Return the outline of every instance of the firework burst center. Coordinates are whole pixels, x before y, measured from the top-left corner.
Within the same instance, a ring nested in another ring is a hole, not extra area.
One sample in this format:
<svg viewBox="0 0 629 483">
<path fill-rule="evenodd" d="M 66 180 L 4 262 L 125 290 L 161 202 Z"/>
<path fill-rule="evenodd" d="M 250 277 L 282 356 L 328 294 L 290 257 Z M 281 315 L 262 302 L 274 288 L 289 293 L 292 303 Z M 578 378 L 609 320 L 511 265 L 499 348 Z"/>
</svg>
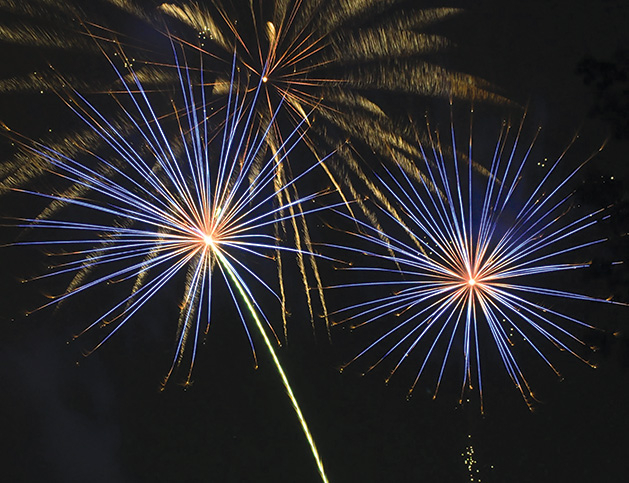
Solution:
<svg viewBox="0 0 629 483">
<path fill-rule="evenodd" d="M 215 240 L 212 234 L 204 234 L 203 237 L 203 241 L 207 247 L 212 248 L 215 246 Z"/>
</svg>

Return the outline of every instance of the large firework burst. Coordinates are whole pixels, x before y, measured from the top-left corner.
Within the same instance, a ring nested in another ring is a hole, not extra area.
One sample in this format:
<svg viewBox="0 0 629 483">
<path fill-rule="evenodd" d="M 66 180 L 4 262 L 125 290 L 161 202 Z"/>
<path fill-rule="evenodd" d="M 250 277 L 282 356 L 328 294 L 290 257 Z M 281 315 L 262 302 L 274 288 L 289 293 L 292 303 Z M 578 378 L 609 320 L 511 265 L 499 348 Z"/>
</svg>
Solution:
<svg viewBox="0 0 629 483">
<path fill-rule="evenodd" d="M 436 397 L 447 363 L 459 353 L 463 355 L 462 398 L 466 388 L 478 387 L 482 406 L 481 350 L 486 338 L 491 338 L 510 377 L 529 405 L 534 396 L 516 357 L 522 346 L 528 346 L 554 371 L 559 374 L 544 350 L 550 345 L 583 359 L 584 343 L 578 338 L 577 331 L 592 326 L 553 306 L 557 299 L 617 303 L 573 292 L 551 284 L 565 282 L 570 273 L 590 266 L 590 261 L 573 261 L 577 252 L 603 243 L 605 239 L 596 237 L 592 228 L 605 214 L 605 209 L 584 212 L 577 207 L 569 185 L 585 162 L 567 172 L 559 166 L 568 149 L 553 163 L 542 158 L 538 164 L 545 172 L 539 183 L 524 181 L 537 134 L 528 146 L 519 145 L 524 118 L 518 127 L 505 122 L 493 150 L 482 162 L 473 150 L 472 134 L 464 144 L 463 152 L 459 151 L 453 125 L 446 141 L 427 123 L 429 143 L 418 143 L 422 156 L 419 168 L 426 176 L 412 179 L 403 168 L 386 169 L 382 176 L 374 175 L 388 199 L 388 205 L 376 204 L 387 220 L 384 230 L 354 219 L 361 229 L 353 235 L 372 246 L 365 253 L 380 260 L 377 265 L 353 269 L 379 274 L 373 282 L 350 283 L 341 287 L 374 286 L 384 289 L 393 286 L 395 292 L 342 308 L 339 313 L 349 312 L 348 320 L 356 327 L 377 323 L 387 328 L 349 363 L 372 353 L 380 354 L 370 370 L 389 357 L 396 360 L 387 381 L 412 354 L 419 355 L 419 369 L 409 391 L 409 396 L 431 362 L 437 361 Z M 488 173 L 481 175 L 472 169 L 472 159 L 477 163 L 487 162 Z M 393 275 L 402 276 L 403 280 L 394 280 Z"/>
<path fill-rule="evenodd" d="M 53 237 L 38 241 L 21 241 L 16 244 L 68 248 L 64 260 L 38 279 L 73 273 L 69 288 L 39 309 L 58 304 L 82 292 L 107 283 L 128 281 L 131 290 L 82 332 L 100 327 L 107 332 L 95 349 L 107 341 L 164 288 L 180 280 L 186 285 L 180 309 L 175 356 L 163 384 L 185 360 L 188 367 L 184 384 L 189 385 L 198 344 L 210 327 L 212 299 L 216 284 L 222 280 L 233 301 L 257 363 L 253 339 L 261 337 L 284 384 L 312 450 L 323 482 L 327 480 L 314 443 L 275 351 L 273 327 L 262 311 L 256 291 L 269 291 L 278 299 L 282 299 L 250 264 L 257 259 L 271 259 L 276 250 L 301 254 L 300 250 L 283 246 L 271 227 L 296 215 L 277 205 L 277 197 L 320 163 L 315 163 L 283 185 L 278 185 L 275 173 L 302 138 L 295 129 L 275 151 L 268 150 L 269 126 L 261 130 L 254 113 L 261 83 L 254 87 L 253 99 L 242 98 L 238 89 L 230 90 L 224 120 L 219 129 L 211 125 L 203 69 L 191 70 L 181 59 L 181 45 L 172 44 L 180 87 L 167 111 L 146 90 L 130 65 L 123 73 L 110 61 L 126 93 L 112 96 L 122 115 L 115 123 L 76 89 L 61 98 L 100 142 L 98 151 L 82 144 L 70 152 L 20 137 L 5 126 L 12 138 L 21 145 L 30 165 L 55 175 L 71 186 L 60 194 L 41 190 L 14 189 L 49 200 L 52 207 L 40 216 L 23 219 L 20 225 L 32 234 L 47 230 Z M 292 200 L 291 205 L 303 205 L 298 215 L 323 209 L 312 204 L 322 191 Z M 232 71 L 232 85 L 238 85 L 235 67 Z M 65 233 L 64 238 L 54 238 L 57 233 Z"/>
</svg>

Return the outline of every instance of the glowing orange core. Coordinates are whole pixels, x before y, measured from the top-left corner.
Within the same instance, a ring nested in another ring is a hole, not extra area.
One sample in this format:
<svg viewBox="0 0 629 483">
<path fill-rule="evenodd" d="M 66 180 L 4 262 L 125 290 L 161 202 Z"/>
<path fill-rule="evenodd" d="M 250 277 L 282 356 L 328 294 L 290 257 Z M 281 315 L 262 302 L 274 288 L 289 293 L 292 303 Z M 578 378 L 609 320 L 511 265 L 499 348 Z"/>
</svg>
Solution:
<svg viewBox="0 0 629 483">
<path fill-rule="evenodd" d="M 262 78 L 262 82 L 265 83 L 268 81 L 268 77 L 264 76 Z"/>
<path fill-rule="evenodd" d="M 474 286 L 476 284 L 476 280 L 474 278 L 470 278 L 468 281 L 468 285 L 470 286 Z"/>
<path fill-rule="evenodd" d="M 206 246 L 214 246 L 214 240 L 211 234 L 206 234 L 203 236 L 203 240 Z"/>
</svg>

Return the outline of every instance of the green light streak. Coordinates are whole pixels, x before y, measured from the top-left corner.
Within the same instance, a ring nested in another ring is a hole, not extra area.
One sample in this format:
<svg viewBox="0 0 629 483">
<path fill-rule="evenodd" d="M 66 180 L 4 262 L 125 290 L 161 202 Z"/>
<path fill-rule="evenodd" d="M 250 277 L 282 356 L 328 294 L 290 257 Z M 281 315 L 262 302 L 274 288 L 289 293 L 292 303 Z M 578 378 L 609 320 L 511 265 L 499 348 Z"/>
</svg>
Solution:
<svg viewBox="0 0 629 483">
<path fill-rule="evenodd" d="M 296 413 L 300 422 L 304 433 L 307 439 L 323 482 L 329 483 L 326 475 L 313 438 L 290 385 L 287 377 L 282 367 L 271 342 L 267 336 L 263 326 L 251 301 L 229 262 L 219 250 L 213 250 L 213 251 L 221 265 L 225 270 L 236 287 L 249 310 L 264 341 L 266 346 L 270 353 L 277 370 L 280 376 Z"/>
</svg>

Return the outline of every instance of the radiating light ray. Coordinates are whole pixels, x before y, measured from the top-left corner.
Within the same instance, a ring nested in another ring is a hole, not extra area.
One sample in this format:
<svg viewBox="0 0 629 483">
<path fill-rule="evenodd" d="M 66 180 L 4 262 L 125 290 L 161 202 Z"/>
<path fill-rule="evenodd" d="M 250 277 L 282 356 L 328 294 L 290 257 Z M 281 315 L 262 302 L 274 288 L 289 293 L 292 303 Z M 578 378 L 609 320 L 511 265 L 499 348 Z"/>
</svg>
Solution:
<svg viewBox="0 0 629 483">
<path fill-rule="evenodd" d="M 484 178 L 471 169 L 474 154 L 471 122 L 466 158 L 461 157 L 452 119 L 447 145 L 427 121 L 429 143 L 418 142 L 418 149 L 422 154 L 417 166 L 426 176 L 413 179 L 401 165 L 396 169 L 383 166 L 383 174 L 371 174 L 388 200 L 383 204 L 378 197 L 372 202 L 382 214 L 383 223 L 379 227 L 341 211 L 336 212 L 351 221 L 359 230 L 347 232 L 357 240 L 356 247 L 328 244 L 329 248 L 365 255 L 378 263 L 348 267 L 349 272 L 371 273 L 373 279 L 337 285 L 333 288 L 380 287 L 388 293 L 342 307 L 332 314 L 346 316 L 336 324 L 353 324 L 352 328 L 389 323 L 387 328 L 342 368 L 374 352 L 380 353 L 369 371 L 391 357 L 397 360 L 387 377 L 387 382 L 409 356 L 423 351 L 422 361 L 409 391 L 410 395 L 431 360 L 442 360 L 435 387 L 435 398 L 441 384 L 447 362 L 455 357 L 453 349 L 460 340 L 463 359 L 461 401 L 467 389 L 477 385 L 483 411 L 481 351 L 485 335 L 490 337 L 510 378 L 530 407 L 535 397 L 512 348 L 517 343 L 510 332 L 514 332 L 559 376 L 558 371 L 545 353 L 548 343 L 587 362 L 582 353 L 587 347 L 575 332 L 578 328 L 595 329 L 586 322 L 549 306 L 557 299 L 628 305 L 550 286 L 538 276 L 588 268 L 592 263 L 586 260 L 568 261 L 563 259 L 605 242 L 605 238 L 597 238 L 593 228 L 605 216 L 605 209 L 587 211 L 576 209 L 569 184 L 592 155 L 576 168 L 562 167 L 566 175 L 561 175 L 559 164 L 565 157 L 567 148 L 543 175 L 539 184 L 525 180 L 539 130 L 528 145 L 520 146 L 525 117 L 516 127 L 504 123 L 492 152 L 487 156 L 490 174 Z M 395 204 L 395 214 L 388 208 Z"/>
<path fill-rule="evenodd" d="M 278 250 L 288 255 L 316 255 L 297 247 L 283 246 L 272 226 L 328 208 L 310 203 L 329 192 L 323 191 L 291 198 L 289 203 L 278 205 L 277 198 L 293 187 L 328 158 L 315 162 L 279 186 L 275 174 L 301 140 L 303 120 L 272 152 L 264 138 L 269 135 L 271 125 L 261 128 L 254 115 L 262 82 L 255 86 L 253 100 L 239 93 L 235 68 L 221 135 L 217 136 L 207 112 L 203 69 L 191 70 L 179 44 L 172 43 L 179 81 L 178 97 L 170 100 L 174 115 L 162 115 L 162 107 L 143 87 L 131 65 L 124 72 L 106 55 L 126 91 L 115 99 L 130 128 L 122 130 L 76 89 L 63 98 L 66 104 L 101 141 L 104 153 L 87 148 L 71 153 L 33 141 L 4 126 L 8 136 L 62 181 L 83 188 L 81 197 L 22 188 L 12 190 L 60 203 L 56 218 L 21 218 L 17 224 L 33 233 L 67 232 L 68 239 L 22 240 L 14 244 L 68 247 L 67 259 L 36 279 L 76 273 L 66 292 L 56 295 L 36 310 L 54 306 L 78 294 L 104 284 L 134 281 L 132 290 L 117 301 L 76 337 L 101 326 L 107 332 L 89 353 L 103 345 L 160 292 L 185 277 L 174 356 L 163 385 L 186 360 L 189 364 L 184 384 L 190 385 L 198 344 L 210 327 L 212 290 L 222 279 L 233 301 L 257 365 L 257 358 L 250 327 L 251 318 L 270 355 L 285 387 L 311 449 L 323 482 L 328 480 L 310 432 L 266 330 L 270 330 L 276 341 L 280 343 L 254 291 L 260 286 L 283 303 L 283 298 L 248 263 L 253 256 L 268 260 Z M 220 150 L 213 146 L 213 140 L 220 144 Z M 58 216 L 66 211 L 68 219 Z"/>
</svg>

